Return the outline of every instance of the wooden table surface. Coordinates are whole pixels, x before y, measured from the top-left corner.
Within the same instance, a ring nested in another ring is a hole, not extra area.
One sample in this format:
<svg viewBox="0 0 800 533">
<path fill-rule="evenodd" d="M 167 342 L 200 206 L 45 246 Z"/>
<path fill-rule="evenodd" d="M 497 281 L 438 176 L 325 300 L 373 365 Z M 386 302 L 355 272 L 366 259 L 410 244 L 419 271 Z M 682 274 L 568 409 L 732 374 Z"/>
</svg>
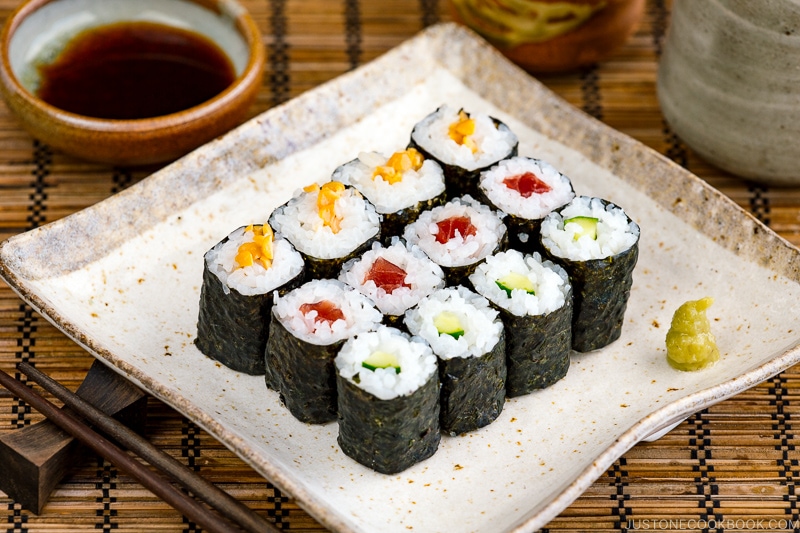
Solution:
<svg viewBox="0 0 800 533">
<path fill-rule="evenodd" d="M 583 495 L 546 526 L 542 531 L 630 531 L 640 529 L 671 531 L 793 530 L 792 523 L 800 523 L 799 495 L 800 465 L 794 421 L 800 417 L 800 367 L 794 367 L 758 386 L 696 414 L 656 442 L 637 445 L 612 465 Z M 251 112 L 251 117 L 380 55 L 428 25 L 449 19 L 443 0 L 243 0 L 262 28 L 268 56 L 261 92 Z M 794 245 L 800 244 L 800 188 L 773 188 L 741 180 L 704 163 L 668 129 L 660 112 L 655 90 L 658 58 L 669 21 L 670 0 L 648 0 L 645 17 L 634 37 L 607 61 L 572 73 L 537 77 L 572 104 L 679 163 L 714 186 Z M 148 176 L 154 170 L 107 167 L 70 158 L 29 137 L 0 102 L 0 241 L 88 207 Z M 193 532 L 199 529 L 106 461 L 89 455 L 57 486 L 41 514 L 34 515 L 0 493 L 6 519 L 0 529 L 9 532 L 112 531 Z M 157 400 L 149 398 L 148 439 L 289 532 L 326 530 L 301 508 L 196 425 Z M 15 375 L 15 363 L 26 360 L 75 390 L 94 359 L 47 322 L 0 282 L 0 369 Z M 24 403 L 2 391 L 0 395 L 0 436 L 42 419 Z M 0 17 L 3 21 L 20 0 L 0 0 Z"/>
</svg>

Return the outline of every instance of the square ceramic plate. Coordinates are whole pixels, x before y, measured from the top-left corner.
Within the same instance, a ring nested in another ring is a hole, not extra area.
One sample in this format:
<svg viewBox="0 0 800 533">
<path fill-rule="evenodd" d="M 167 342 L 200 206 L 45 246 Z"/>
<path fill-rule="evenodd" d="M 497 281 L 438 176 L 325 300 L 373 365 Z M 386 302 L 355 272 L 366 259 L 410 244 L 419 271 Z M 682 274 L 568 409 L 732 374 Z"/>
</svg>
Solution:
<svg viewBox="0 0 800 533">
<path fill-rule="evenodd" d="M 532 531 L 545 524 L 574 500 L 623 453 L 640 440 L 698 410 L 756 384 L 798 362 L 800 295 L 798 251 L 699 179 L 639 143 L 586 116 L 551 93 L 466 30 L 449 24 L 434 27 L 371 63 L 269 111 L 112 198 L 48 226 L 11 238 L 0 247 L 0 273 L 25 300 L 90 352 L 203 427 L 297 501 L 328 528 L 345 532 Z M 327 180 L 334 168 L 365 150 L 391 151 L 406 144 L 413 124 L 443 103 L 489 113 L 506 122 L 520 136 L 520 154 L 544 158 L 572 178 L 577 194 L 600 196 L 619 204 L 642 228 L 640 257 L 621 339 L 599 352 L 574 356 L 567 377 L 546 390 L 508 401 L 500 418 L 490 426 L 461 437 L 444 437 L 435 456 L 397 475 L 385 476 L 368 470 L 343 455 L 336 444 L 337 425 L 309 426 L 294 420 L 260 378 L 235 373 L 206 358 L 194 347 L 203 253 L 238 225 L 263 221 L 300 186 Z M 722 357 L 714 367 L 693 374 L 674 371 L 665 360 L 665 336 L 673 311 L 684 301 L 708 296 L 716 300 L 709 312 Z"/>
</svg>

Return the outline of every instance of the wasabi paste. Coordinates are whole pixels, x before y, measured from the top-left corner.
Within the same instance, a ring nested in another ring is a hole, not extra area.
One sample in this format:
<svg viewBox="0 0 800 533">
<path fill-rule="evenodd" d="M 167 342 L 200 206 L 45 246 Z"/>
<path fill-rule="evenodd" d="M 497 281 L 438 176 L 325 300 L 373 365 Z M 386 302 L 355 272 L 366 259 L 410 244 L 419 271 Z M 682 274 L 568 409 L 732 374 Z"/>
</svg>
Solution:
<svg viewBox="0 0 800 533">
<path fill-rule="evenodd" d="M 689 301 L 680 306 L 674 314 L 671 325 L 666 337 L 667 357 L 669 364 L 678 370 L 689 371 L 699 370 L 716 362 L 720 356 L 714 336 L 710 330 L 710 324 L 706 315 L 706 310 L 713 304 L 713 298 L 706 297 L 696 301 Z"/>
</svg>

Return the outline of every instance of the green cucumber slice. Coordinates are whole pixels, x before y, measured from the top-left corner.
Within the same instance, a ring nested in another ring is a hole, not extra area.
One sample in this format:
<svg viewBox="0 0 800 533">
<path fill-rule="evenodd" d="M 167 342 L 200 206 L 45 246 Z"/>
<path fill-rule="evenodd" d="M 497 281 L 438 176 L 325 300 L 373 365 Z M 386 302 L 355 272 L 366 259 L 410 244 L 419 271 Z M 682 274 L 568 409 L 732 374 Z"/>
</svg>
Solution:
<svg viewBox="0 0 800 533">
<path fill-rule="evenodd" d="M 373 371 L 379 368 L 394 368 L 396 373 L 400 373 L 401 369 L 398 359 L 396 355 L 388 352 L 379 351 L 375 351 L 366 358 L 362 363 L 362 367 Z"/>
<path fill-rule="evenodd" d="M 505 291 L 510 298 L 513 290 L 522 290 L 530 294 L 535 294 L 535 288 L 532 281 L 526 276 L 515 272 L 512 272 L 500 278 L 495 282 L 500 289 Z"/>
<path fill-rule="evenodd" d="M 433 323 L 440 335 L 445 334 L 449 335 L 456 339 L 457 339 L 464 334 L 464 329 L 457 314 L 447 311 L 443 311 L 434 318 Z"/>
<path fill-rule="evenodd" d="M 564 224 L 576 224 L 581 228 L 575 232 L 574 239 L 577 240 L 584 236 L 589 236 L 590 239 L 595 240 L 597 239 L 597 230 L 598 218 L 583 216 L 577 216 L 564 220 Z"/>
</svg>

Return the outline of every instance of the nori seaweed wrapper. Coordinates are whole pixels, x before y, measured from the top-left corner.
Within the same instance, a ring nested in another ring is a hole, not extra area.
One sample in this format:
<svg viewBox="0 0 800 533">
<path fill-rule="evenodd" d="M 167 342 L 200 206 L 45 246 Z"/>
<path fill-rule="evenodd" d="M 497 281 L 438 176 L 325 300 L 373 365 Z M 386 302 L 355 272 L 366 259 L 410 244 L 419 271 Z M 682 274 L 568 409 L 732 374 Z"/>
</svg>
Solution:
<svg viewBox="0 0 800 533">
<path fill-rule="evenodd" d="M 231 369 L 253 375 L 266 375 L 264 353 L 269 333 L 270 315 L 273 302 L 273 290 L 257 295 L 243 295 L 234 289 L 225 292 L 222 281 L 208 269 L 207 264 L 204 259 L 203 282 L 201 289 L 200 305 L 195 344 L 201 352 Z M 286 292 L 299 285 L 303 277 L 302 272 L 278 289 L 281 293 Z"/>
<path fill-rule="evenodd" d="M 412 135 L 408 144 L 408 148 L 414 148 L 421 152 L 426 159 L 432 159 L 438 162 L 441 166 L 444 172 L 445 181 L 448 198 L 460 196 L 467 194 L 477 197 L 479 187 L 479 176 L 481 172 L 490 168 L 501 160 L 516 156 L 518 153 L 518 141 L 514 144 L 508 152 L 496 158 L 496 160 L 482 167 L 470 170 L 454 164 L 449 164 L 442 161 L 415 140 L 412 131 Z M 511 130 L 507 125 L 498 119 L 490 117 L 495 126 L 499 129 L 501 127 Z"/>
<path fill-rule="evenodd" d="M 506 396 L 506 379 L 507 373 L 505 335 L 501 333 L 500 338 L 491 351 L 478 357 L 466 357 L 438 358 L 439 377 L 441 382 L 440 401 L 441 405 L 440 422 L 442 431 L 453 436 L 475 430 L 488 425 L 496 419 L 502 411 Z"/>
<path fill-rule="evenodd" d="M 266 363 L 272 373 L 272 382 L 267 385 L 278 391 L 282 402 L 295 418 L 303 422 L 314 424 L 321 424 L 335 420 L 337 416 L 336 374 L 334 359 L 345 340 L 337 341 L 328 345 L 319 345 L 306 342 L 294 336 L 281 322 L 275 314 L 271 313 L 272 318 L 266 352 Z"/>
<path fill-rule="evenodd" d="M 606 258 L 581 261 L 575 261 L 554 255 L 543 245 L 544 250 L 543 254 L 564 268 L 568 272 L 574 293 L 574 306 L 572 332 L 572 349 L 579 352 L 587 352 L 603 348 L 620 337 L 626 309 L 633 281 L 632 274 L 638 259 L 638 236 L 636 242 L 629 248 L 618 254 Z M 605 207 L 617 207 L 606 200 L 602 200 Z M 628 217 L 629 225 L 633 221 Z"/>
<path fill-rule="evenodd" d="M 579 352 L 587 352 L 605 347 L 620 337 L 625 313 L 633 281 L 632 274 L 638 258 L 638 240 L 633 246 L 619 254 L 602 259 L 583 261 L 570 261 L 559 257 L 551 256 L 551 260 L 561 265 L 568 272 L 574 291 L 574 307 L 572 331 L 572 348 Z"/>
<path fill-rule="evenodd" d="M 439 376 L 434 372 L 426 383 L 411 394 L 387 400 L 380 399 L 337 374 L 339 425 L 338 443 L 344 453 L 361 464 L 383 474 L 396 474 L 433 455 L 438 448 L 441 438 L 439 422 Z"/>
<path fill-rule="evenodd" d="M 572 326 L 573 304 L 571 288 L 561 308 L 544 315 L 530 315 L 518 316 L 499 306 L 493 304 L 499 311 L 506 333 L 506 362 L 507 368 L 506 393 L 508 397 L 518 397 L 554 384 L 566 375 L 570 364 L 570 355 L 572 340 Z"/>
</svg>

